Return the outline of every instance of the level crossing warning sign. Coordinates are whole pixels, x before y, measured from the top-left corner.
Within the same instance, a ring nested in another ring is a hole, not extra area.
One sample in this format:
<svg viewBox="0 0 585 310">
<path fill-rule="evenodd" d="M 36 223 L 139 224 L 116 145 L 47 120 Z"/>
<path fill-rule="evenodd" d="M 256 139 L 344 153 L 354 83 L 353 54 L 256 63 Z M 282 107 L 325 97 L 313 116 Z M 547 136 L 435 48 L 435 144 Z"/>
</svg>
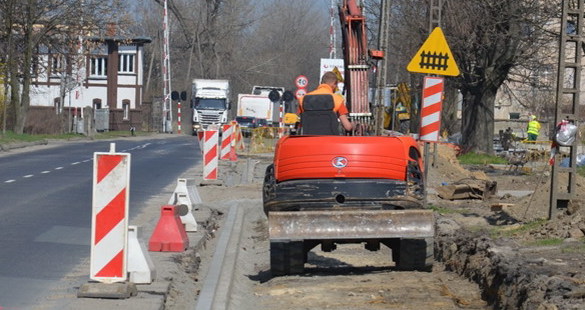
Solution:
<svg viewBox="0 0 585 310">
<path fill-rule="evenodd" d="M 436 27 L 431 33 L 427 39 L 409 63 L 406 69 L 410 72 L 424 73 L 431 74 L 453 76 L 458 76 L 460 72 L 442 31 L 440 27 Z"/>
</svg>

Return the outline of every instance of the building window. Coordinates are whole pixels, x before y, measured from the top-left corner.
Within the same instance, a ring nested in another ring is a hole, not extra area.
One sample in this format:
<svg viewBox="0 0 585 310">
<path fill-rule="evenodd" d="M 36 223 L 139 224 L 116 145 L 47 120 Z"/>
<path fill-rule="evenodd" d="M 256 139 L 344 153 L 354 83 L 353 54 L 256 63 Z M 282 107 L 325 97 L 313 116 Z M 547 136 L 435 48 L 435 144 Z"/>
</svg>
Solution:
<svg viewBox="0 0 585 310">
<path fill-rule="evenodd" d="M 516 120 L 520 119 L 520 113 L 518 112 L 510 112 L 509 114 L 509 118 L 512 119 Z"/>
<path fill-rule="evenodd" d="M 63 109 L 61 102 L 61 98 L 57 97 L 53 99 L 54 103 L 54 107 L 55 107 L 56 114 L 61 114 L 62 112 L 62 107 Z"/>
<path fill-rule="evenodd" d="M 119 54 L 119 59 L 118 72 L 121 73 L 134 73 L 134 63 L 135 55 L 133 54 Z"/>
<path fill-rule="evenodd" d="M 107 58 L 105 57 L 98 57 L 94 58 L 91 58 L 91 61 L 90 76 L 95 77 L 107 77 Z"/>
<path fill-rule="evenodd" d="M 52 54 L 50 60 L 51 58 L 51 75 L 54 76 L 59 76 L 65 73 L 66 65 L 66 61 L 64 56 L 60 54 Z"/>
<path fill-rule="evenodd" d="M 124 100 L 122 100 L 123 114 L 123 119 L 128 121 L 129 117 L 130 101 L 126 99 Z"/>
<path fill-rule="evenodd" d="M 102 103 L 101 99 L 93 99 L 93 106 L 94 110 L 101 109 L 102 107 Z"/>
</svg>

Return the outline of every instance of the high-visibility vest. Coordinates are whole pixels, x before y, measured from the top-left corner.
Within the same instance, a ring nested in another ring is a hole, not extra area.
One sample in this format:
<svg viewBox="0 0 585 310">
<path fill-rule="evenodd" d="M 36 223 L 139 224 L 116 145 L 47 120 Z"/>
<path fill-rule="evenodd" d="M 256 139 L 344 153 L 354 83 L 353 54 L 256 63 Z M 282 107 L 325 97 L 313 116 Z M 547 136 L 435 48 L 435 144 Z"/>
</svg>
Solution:
<svg viewBox="0 0 585 310">
<path fill-rule="evenodd" d="M 528 122 L 528 124 L 527 133 L 532 134 L 538 135 L 540 130 L 541 126 L 539 122 L 535 120 Z"/>
</svg>

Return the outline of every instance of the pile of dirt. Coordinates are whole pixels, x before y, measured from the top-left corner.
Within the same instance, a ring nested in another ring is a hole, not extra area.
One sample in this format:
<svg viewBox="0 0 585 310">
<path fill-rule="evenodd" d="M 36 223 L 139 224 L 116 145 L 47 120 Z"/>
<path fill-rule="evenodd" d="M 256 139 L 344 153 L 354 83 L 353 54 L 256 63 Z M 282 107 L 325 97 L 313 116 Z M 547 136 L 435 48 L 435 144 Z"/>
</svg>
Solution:
<svg viewBox="0 0 585 310">
<path fill-rule="evenodd" d="M 450 182 L 459 182 L 468 179 L 486 179 L 497 182 L 500 192 L 509 191 L 517 194 L 497 194 L 487 199 L 444 200 L 437 196 L 431 198 L 432 204 L 451 211 L 437 215 L 437 231 L 435 243 L 436 259 L 444 263 L 447 269 L 463 275 L 479 284 L 486 300 L 497 309 L 583 309 L 585 294 L 585 265 L 582 258 L 585 253 L 585 211 L 583 206 L 585 179 L 576 177 L 576 199 L 565 209 L 559 210 L 552 219 L 548 220 L 550 193 L 551 168 L 545 164 L 537 165 L 530 172 L 499 170 L 492 167 L 463 167 L 458 162 L 453 149 L 439 145 L 435 163 L 429 171 L 427 184 L 432 188 Z M 566 188 L 567 182 L 559 179 L 559 188 Z M 492 233 L 499 230 L 499 234 Z"/>
<path fill-rule="evenodd" d="M 479 180 L 489 180 L 488 176 L 482 171 L 471 171 L 466 169 L 460 165 L 457 159 L 457 150 L 449 144 L 437 144 L 436 151 L 436 156 L 430 156 L 429 161 L 429 170 L 427 176 L 427 186 L 430 188 L 436 188 L 442 185 L 458 182 L 468 179 Z"/>
</svg>

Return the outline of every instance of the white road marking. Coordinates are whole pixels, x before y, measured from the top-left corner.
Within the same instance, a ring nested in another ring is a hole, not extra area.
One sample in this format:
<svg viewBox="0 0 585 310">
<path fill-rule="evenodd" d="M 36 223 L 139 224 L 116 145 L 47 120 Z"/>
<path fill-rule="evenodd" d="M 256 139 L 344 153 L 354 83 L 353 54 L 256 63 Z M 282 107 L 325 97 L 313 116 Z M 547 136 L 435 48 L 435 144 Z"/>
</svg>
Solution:
<svg viewBox="0 0 585 310">
<path fill-rule="evenodd" d="M 71 165 L 76 165 L 80 163 L 81 162 L 75 162 L 71 163 Z"/>
<path fill-rule="evenodd" d="M 22 177 L 26 178 L 30 178 L 34 176 L 35 175 L 26 175 Z"/>
<path fill-rule="evenodd" d="M 56 167 L 55 170 L 59 170 L 63 169 L 63 167 Z"/>
<path fill-rule="evenodd" d="M 41 172 L 43 174 L 51 173 L 50 172 L 52 171 L 48 171 L 46 170 Z"/>
<path fill-rule="evenodd" d="M 16 181 L 17 180 L 12 179 L 10 180 L 5 181 L 5 183 L 12 183 Z"/>
</svg>

